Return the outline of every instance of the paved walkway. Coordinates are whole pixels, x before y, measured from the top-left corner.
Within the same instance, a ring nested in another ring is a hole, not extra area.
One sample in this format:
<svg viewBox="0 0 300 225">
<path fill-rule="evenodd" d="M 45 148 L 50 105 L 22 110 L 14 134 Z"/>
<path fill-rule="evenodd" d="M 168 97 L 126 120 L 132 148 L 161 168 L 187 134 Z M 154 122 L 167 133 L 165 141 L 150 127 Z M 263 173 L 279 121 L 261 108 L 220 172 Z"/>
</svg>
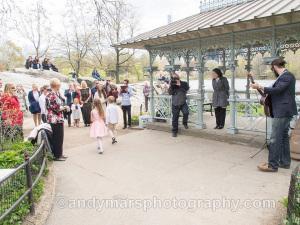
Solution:
<svg viewBox="0 0 300 225">
<path fill-rule="evenodd" d="M 180 136 L 176 139 L 171 138 L 169 133 L 154 131 L 132 131 L 128 134 L 119 137 L 119 144 L 111 146 L 109 137 L 105 141 L 106 150 L 104 155 L 97 155 L 95 144 L 88 136 L 88 129 L 66 128 L 66 148 L 65 152 L 70 158 L 65 162 L 55 162 L 56 186 L 56 199 L 50 216 L 46 225 L 209 225 L 246 225 L 279 224 L 273 220 L 279 209 L 259 207 L 262 204 L 266 205 L 275 203 L 279 205 L 277 201 L 287 196 L 291 170 L 281 170 L 275 174 L 260 173 L 256 169 L 257 164 L 267 158 L 266 151 L 253 160 L 248 157 L 258 149 L 236 145 L 232 145 L 193 137 Z M 120 200 L 118 207 L 100 209 L 102 199 L 109 199 Z M 130 199 L 141 200 L 131 204 L 130 209 L 126 208 L 126 198 Z M 140 208 L 146 198 L 149 208 L 147 212 Z M 165 205 L 165 209 L 151 208 L 149 204 Z M 194 207 L 196 203 L 193 199 L 198 199 L 198 207 Z M 152 204 L 148 199 L 154 199 Z M 252 203 L 258 207 L 251 207 Z M 237 210 L 235 204 L 239 203 Z"/>
</svg>

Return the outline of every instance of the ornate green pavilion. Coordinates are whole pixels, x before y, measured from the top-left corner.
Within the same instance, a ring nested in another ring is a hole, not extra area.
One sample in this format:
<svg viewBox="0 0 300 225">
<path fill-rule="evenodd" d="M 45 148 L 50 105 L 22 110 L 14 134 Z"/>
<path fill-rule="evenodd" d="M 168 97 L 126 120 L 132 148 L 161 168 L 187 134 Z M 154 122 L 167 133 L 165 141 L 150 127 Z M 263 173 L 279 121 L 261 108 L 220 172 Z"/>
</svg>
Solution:
<svg viewBox="0 0 300 225">
<path fill-rule="evenodd" d="M 174 66 L 176 58 L 183 58 L 187 66 L 186 71 L 189 81 L 190 63 L 193 59 L 197 62 L 198 88 L 197 92 L 189 96 L 192 105 L 196 115 L 195 123 L 198 128 L 202 129 L 206 128 L 205 122 L 203 118 L 206 92 L 204 82 L 205 63 L 210 55 L 216 55 L 222 59 L 222 67 L 223 71 L 230 70 L 231 77 L 230 106 L 230 115 L 231 122 L 228 131 L 233 134 L 238 133 L 237 118 L 237 104 L 258 104 L 250 96 L 249 88 L 245 88 L 245 98 L 238 98 L 235 86 L 235 82 L 237 62 L 237 56 L 243 56 L 247 61 L 246 69 L 249 73 L 252 68 L 252 60 L 255 55 L 259 53 L 263 54 L 268 53 L 273 57 L 283 55 L 286 51 L 291 50 L 295 52 L 300 48 L 300 0 L 229 0 L 225 1 L 215 0 L 208 0 L 202 4 L 200 13 L 158 28 L 117 44 L 116 46 L 122 48 L 144 49 L 148 51 L 150 56 L 150 65 L 149 70 L 152 88 L 151 107 L 151 114 L 153 118 L 159 117 L 163 117 L 163 108 L 166 108 L 170 100 L 166 97 L 162 98 L 154 95 L 154 70 L 153 63 L 156 57 L 165 57 L 168 59 L 170 66 Z"/>
</svg>

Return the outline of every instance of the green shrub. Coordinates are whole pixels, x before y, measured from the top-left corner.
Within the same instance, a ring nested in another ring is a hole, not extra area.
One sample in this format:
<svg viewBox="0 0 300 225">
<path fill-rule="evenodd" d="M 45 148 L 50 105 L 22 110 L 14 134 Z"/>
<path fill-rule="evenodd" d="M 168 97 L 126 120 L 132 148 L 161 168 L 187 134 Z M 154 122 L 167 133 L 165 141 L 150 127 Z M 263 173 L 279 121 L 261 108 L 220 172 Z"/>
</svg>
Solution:
<svg viewBox="0 0 300 225">
<path fill-rule="evenodd" d="M 132 115 L 131 121 L 132 125 L 138 125 L 139 123 L 139 116 L 135 115 L 133 117 Z"/>
<path fill-rule="evenodd" d="M 28 142 L 19 141 L 14 143 L 9 146 L 8 151 L 4 151 L 0 152 L 0 169 L 14 168 L 24 163 L 24 153 L 26 152 L 31 156 L 37 148 Z M 1 198 L 5 197 L 15 201 L 23 194 L 26 189 L 26 181 L 25 174 L 24 170 L 21 170 L 19 176 L 15 177 L 14 186 L 8 186 L 12 184 L 9 184 L 1 187 L 5 192 L 0 191 L 0 193 L 11 193 L 11 196 L 0 196 Z M 16 225 L 21 224 L 24 219 L 29 212 L 30 207 L 26 197 L 13 212 L 7 217 L 6 217 L 4 221 L 0 222 L 0 225 Z M 43 193 L 44 185 L 43 178 L 37 184 L 33 190 L 34 201 L 38 201 Z M 39 171 L 39 165 L 32 163 L 32 171 L 36 173 Z M 7 209 L 12 206 L 8 202 L 7 205 L 1 205 L 1 209 Z M 47 171 L 43 174 L 47 174 Z"/>
</svg>

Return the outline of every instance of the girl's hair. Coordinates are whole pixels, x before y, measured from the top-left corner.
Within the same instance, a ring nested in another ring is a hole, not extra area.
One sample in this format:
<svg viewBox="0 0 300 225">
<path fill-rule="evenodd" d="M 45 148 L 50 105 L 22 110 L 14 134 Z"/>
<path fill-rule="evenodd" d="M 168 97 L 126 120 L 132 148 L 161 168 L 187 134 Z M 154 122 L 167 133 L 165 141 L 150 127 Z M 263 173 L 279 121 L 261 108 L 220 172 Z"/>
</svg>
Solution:
<svg viewBox="0 0 300 225">
<path fill-rule="evenodd" d="M 7 83 L 4 88 L 4 93 L 7 94 L 12 95 L 13 93 L 13 88 L 15 87 L 13 83 Z"/>
<path fill-rule="evenodd" d="M 213 72 L 215 72 L 218 76 L 219 78 L 223 77 L 223 73 L 222 72 L 219 68 L 215 68 L 214 70 L 213 68 Z"/>
<path fill-rule="evenodd" d="M 100 117 L 104 117 L 105 115 L 104 116 L 104 112 L 101 102 L 101 100 L 97 98 L 95 100 L 94 98 L 93 104 L 93 108 L 97 110 L 99 114 Z"/>
</svg>

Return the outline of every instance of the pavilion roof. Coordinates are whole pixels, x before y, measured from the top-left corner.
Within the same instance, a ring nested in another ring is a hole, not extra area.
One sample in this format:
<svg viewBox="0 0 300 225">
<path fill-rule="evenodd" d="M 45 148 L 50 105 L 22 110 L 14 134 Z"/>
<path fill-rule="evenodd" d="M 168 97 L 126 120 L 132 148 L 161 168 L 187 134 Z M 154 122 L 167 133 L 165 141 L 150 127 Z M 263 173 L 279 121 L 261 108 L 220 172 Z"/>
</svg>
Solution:
<svg viewBox="0 0 300 225">
<path fill-rule="evenodd" d="M 275 25 L 279 25 L 288 24 L 300 21 L 300 0 L 255 0 L 249 2 L 200 13 L 177 21 L 150 31 L 141 34 L 131 39 L 126 40 L 116 44 L 117 47 L 143 49 L 148 47 L 161 45 L 181 41 L 196 39 L 222 34 L 261 28 L 268 27 Z"/>
</svg>

